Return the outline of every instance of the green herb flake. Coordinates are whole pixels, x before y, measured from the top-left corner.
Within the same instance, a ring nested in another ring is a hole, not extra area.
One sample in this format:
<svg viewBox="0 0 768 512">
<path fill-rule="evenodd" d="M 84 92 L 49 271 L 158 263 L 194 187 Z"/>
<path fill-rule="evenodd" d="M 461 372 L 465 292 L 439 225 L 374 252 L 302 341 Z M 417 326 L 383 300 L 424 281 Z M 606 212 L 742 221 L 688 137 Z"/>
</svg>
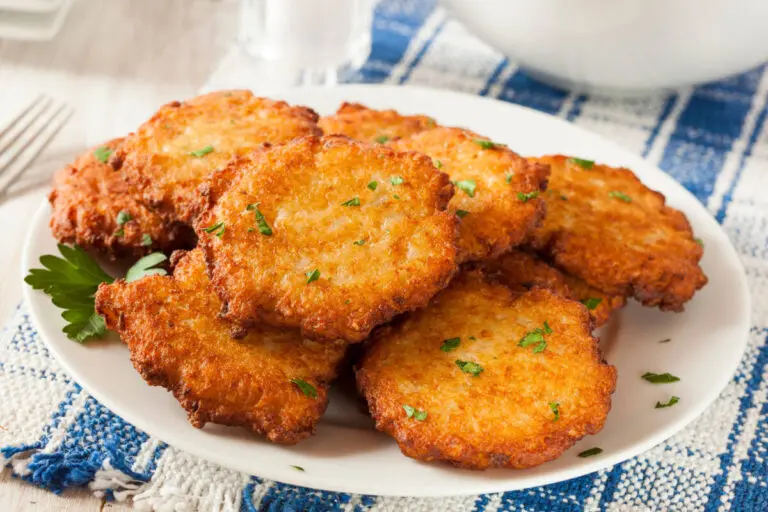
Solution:
<svg viewBox="0 0 768 512">
<path fill-rule="evenodd" d="M 474 197 L 476 190 L 476 184 L 475 180 L 463 180 L 459 181 L 455 181 L 454 184 L 455 186 L 466 193 L 470 197 Z"/>
<path fill-rule="evenodd" d="M 301 472 L 305 472 L 305 469 L 303 467 L 296 465 L 291 465 L 292 468 L 296 469 L 296 470 Z"/>
<path fill-rule="evenodd" d="M 344 304 L 347 305 L 351 303 L 351 301 L 352 300 L 348 299 L 346 300 L 345 300 Z"/>
<path fill-rule="evenodd" d="M 569 161 L 574 164 L 578 165 L 578 166 L 588 170 L 593 168 L 595 164 L 594 160 L 589 160 L 577 158 L 570 158 Z"/>
<path fill-rule="evenodd" d="M 393 197 L 396 200 L 401 200 L 400 196 L 396 194 L 394 194 Z"/>
<path fill-rule="evenodd" d="M 471 374 L 475 377 L 479 376 L 480 373 L 484 371 L 484 368 L 479 364 L 471 361 L 457 360 L 456 359 L 455 363 L 463 372 Z"/>
<path fill-rule="evenodd" d="M 487 140 L 479 139 L 475 139 L 472 141 L 483 149 L 494 149 L 507 146 L 505 144 L 497 143 Z"/>
<path fill-rule="evenodd" d="M 567 201 L 568 199 L 568 197 L 566 196 L 561 194 L 560 197 L 561 200 Z"/>
<path fill-rule="evenodd" d="M 368 183 L 367 188 L 373 191 L 375 191 L 376 190 L 378 185 L 378 181 L 375 181 L 375 180 Z"/>
<path fill-rule="evenodd" d="M 474 336 L 469 336 L 468 338 L 469 340 L 476 341 L 476 337 Z"/>
<path fill-rule="evenodd" d="M 116 221 L 118 225 L 118 226 L 122 226 L 132 219 L 132 217 L 130 213 L 126 211 L 123 210 L 118 213 L 116 217 Z"/>
<path fill-rule="evenodd" d="M 209 145 L 195 151 L 191 151 L 189 154 L 192 156 L 199 157 L 197 158 L 202 157 L 214 151 L 214 147 Z"/>
<path fill-rule="evenodd" d="M 456 211 L 456 214 L 459 218 L 463 218 L 469 214 L 471 212 L 467 212 L 469 211 L 459 209 L 459 210 Z"/>
<path fill-rule="evenodd" d="M 657 402 L 655 406 L 656 409 L 665 408 L 673 406 L 679 402 L 680 398 L 677 396 L 672 396 L 668 401 L 664 403 L 660 402 Z"/>
<path fill-rule="evenodd" d="M 120 238 L 118 237 L 123 237 L 125 233 L 124 228 L 121 227 L 114 232 L 114 236 Z"/>
<path fill-rule="evenodd" d="M 589 297 L 591 298 L 582 299 L 581 302 L 585 305 L 588 310 L 593 310 L 597 308 L 601 303 L 603 299 L 601 298 Z"/>
<path fill-rule="evenodd" d="M 129 268 L 124 278 L 127 283 L 132 282 L 147 276 L 156 275 L 167 275 L 166 269 L 156 267 L 167 260 L 167 256 L 160 252 L 156 252 L 148 255 L 138 260 L 133 266 Z"/>
<path fill-rule="evenodd" d="M 511 183 L 513 176 L 514 178 L 514 173 L 513 173 L 506 174 L 505 179 L 505 180 L 507 184 Z"/>
<path fill-rule="evenodd" d="M 628 203 L 632 202 L 632 198 L 625 194 L 619 191 L 610 191 L 608 195 L 615 198 Z"/>
<path fill-rule="evenodd" d="M 318 395 L 316 388 L 311 384 L 302 379 L 294 378 L 289 381 L 296 385 L 303 393 L 305 395 L 310 398 L 315 399 L 319 396 Z"/>
<path fill-rule="evenodd" d="M 550 401 L 549 406 L 554 416 L 553 421 L 552 419 L 553 422 L 559 420 L 560 417 L 559 402 L 551 402 Z"/>
<path fill-rule="evenodd" d="M 536 198 L 540 195 L 540 191 L 535 191 L 526 193 L 522 192 L 517 192 L 517 197 L 520 201 L 525 203 L 531 200 Z"/>
<path fill-rule="evenodd" d="M 145 247 L 150 246 L 154 243 L 153 242 L 152 237 L 148 234 L 143 234 L 142 237 L 141 241 L 141 245 Z"/>
<path fill-rule="evenodd" d="M 398 176 L 392 176 L 389 181 L 390 181 L 391 185 L 396 186 L 398 186 L 404 183 L 404 179 L 402 177 Z"/>
<path fill-rule="evenodd" d="M 354 245 L 361 246 L 365 245 L 366 241 L 363 239 L 352 242 Z"/>
<path fill-rule="evenodd" d="M 351 207 L 352 206 L 360 206 L 360 201 L 359 197 L 355 197 L 351 199 L 340 204 L 343 206 Z"/>
<path fill-rule="evenodd" d="M 443 166 L 442 162 L 438 159 L 433 159 L 433 163 L 434 165 L 437 169 L 441 169 Z"/>
<path fill-rule="evenodd" d="M 455 338 L 445 339 L 441 345 L 440 350 L 444 352 L 450 352 L 458 348 L 460 344 L 460 336 Z"/>
<path fill-rule="evenodd" d="M 246 209 L 249 211 L 254 211 L 255 219 L 260 233 L 266 236 L 270 236 L 274 233 L 266 220 L 264 214 L 258 209 L 259 203 L 247 205 Z M 252 232 L 253 228 L 249 228 L 248 232 Z"/>
<path fill-rule="evenodd" d="M 418 421 L 423 421 L 427 419 L 428 413 L 425 411 L 417 409 L 409 405 L 406 404 L 402 406 L 408 418 L 412 418 Z"/>
<path fill-rule="evenodd" d="M 590 449 L 583 451 L 578 454 L 578 457 L 583 458 L 585 458 L 597 455 L 602 453 L 603 451 L 600 447 L 595 447 Z"/>
<path fill-rule="evenodd" d="M 320 272 L 317 268 L 313 270 L 305 273 L 305 274 L 307 278 L 306 284 L 308 284 L 319 279 L 320 275 L 321 275 Z"/>
<path fill-rule="evenodd" d="M 106 146 L 102 146 L 93 151 L 93 155 L 100 163 L 106 164 L 109 158 L 113 154 L 113 150 Z"/>
<path fill-rule="evenodd" d="M 695 237 L 694 240 L 699 246 L 704 247 L 704 243 L 702 239 L 698 237 Z"/>
<path fill-rule="evenodd" d="M 212 233 L 219 238 L 221 238 L 226 230 L 224 222 L 219 222 L 206 228 L 204 228 L 204 232 L 208 233 Z"/>
<path fill-rule="evenodd" d="M 677 382 L 680 378 L 669 373 L 658 374 L 650 372 L 647 372 L 641 376 L 646 381 L 656 384 L 661 384 Z"/>
<path fill-rule="evenodd" d="M 390 136 L 382 135 L 375 138 L 374 141 L 380 144 L 383 144 L 391 140 Z"/>
<path fill-rule="evenodd" d="M 542 328 L 537 328 L 525 334 L 518 343 L 518 346 L 525 348 L 531 345 L 535 345 L 533 349 L 533 353 L 539 353 L 546 349 L 547 343 L 544 337 L 547 334 L 551 334 L 553 331 L 547 322 L 545 321 Z"/>
</svg>

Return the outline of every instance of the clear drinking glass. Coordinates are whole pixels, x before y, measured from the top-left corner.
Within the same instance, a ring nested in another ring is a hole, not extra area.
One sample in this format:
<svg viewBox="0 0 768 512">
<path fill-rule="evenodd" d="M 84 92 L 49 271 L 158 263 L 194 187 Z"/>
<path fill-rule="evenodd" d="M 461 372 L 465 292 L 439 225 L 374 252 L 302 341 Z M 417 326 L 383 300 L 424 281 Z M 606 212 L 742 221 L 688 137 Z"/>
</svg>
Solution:
<svg viewBox="0 0 768 512">
<path fill-rule="evenodd" d="M 361 67 L 370 53 L 373 10 L 376 0 L 242 0 L 239 39 L 241 46 L 250 56 L 270 64 L 269 79 L 275 81 L 280 74 L 283 82 L 291 82 L 299 84 L 335 84 L 344 73 Z"/>
</svg>

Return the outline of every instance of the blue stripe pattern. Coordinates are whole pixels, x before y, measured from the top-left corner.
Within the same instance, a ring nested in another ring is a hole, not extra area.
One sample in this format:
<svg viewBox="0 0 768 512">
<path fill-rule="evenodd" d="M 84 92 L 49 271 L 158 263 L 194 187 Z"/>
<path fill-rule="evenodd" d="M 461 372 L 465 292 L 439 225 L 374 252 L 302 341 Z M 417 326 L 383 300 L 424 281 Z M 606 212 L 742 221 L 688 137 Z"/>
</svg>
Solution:
<svg viewBox="0 0 768 512">
<path fill-rule="evenodd" d="M 647 508 L 628 484 L 651 489 L 663 480 L 678 499 L 670 509 L 715 511 L 721 508 L 742 511 L 768 510 L 768 409 L 765 378 L 768 367 L 768 325 L 759 325 L 753 330 L 748 355 L 732 382 L 738 391 L 738 412 L 717 458 L 716 471 L 693 467 L 678 467 L 641 457 L 590 475 L 545 487 L 474 497 L 471 510 L 481 512 L 547 510 L 568 511 Z M 685 106 L 678 103 L 689 96 L 670 95 L 659 107 L 638 150 L 647 155 L 654 145 L 660 150 L 660 166 L 705 204 L 715 198 L 717 220 L 727 224 L 730 209 L 739 203 L 739 185 L 750 163 L 761 157 L 768 163 L 768 151 L 765 147 L 768 107 L 754 110 L 766 72 L 765 65 L 738 76 L 693 88 Z M 8 459 L 31 455 L 23 479 L 56 492 L 91 481 L 106 460 L 137 483 L 151 480 L 167 447 L 161 442 L 140 473 L 133 470 L 138 455 L 152 439 L 98 404 L 62 373 L 50 369 L 51 361 L 39 367 L 20 365 L 12 359 L 0 359 L 0 387 L 6 379 L 22 376 L 43 379 L 68 388 L 35 441 L 0 447 L 1 454 Z M 346 77 L 351 82 L 379 83 L 389 79 L 394 68 L 404 70 L 399 83 L 414 83 L 415 77 L 428 75 L 426 56 L 445 35 L 445 22 L 424 24 L 430 16 L 441 16 L 434 0 L 383 0 L 376 5 L 370 57 L 361 69 Z M 401 508 L 388 498 L 311 490 L 252 477 L 245 485 L 234 490 L 242 511 L 366 511 L 378 505 L 389 511 Z M 487 77 L 479 93 L 485 96 L 498 87 L 500 99 L 577 121 L 592 98 L 587 95 L 570 96 L 567 92 L 538 82 L 519 69 L 499 83 L 511 63 L 502 58 Z M 37 336 L 27 316 L 22 313 L 5 348 L 10 352 L 50 361 L 52 357 Z M 706 457 L 699 448 L 666 443 L 657 449 L 673 457 Z M 726 186 L 719 185 L 727 158 L 737 163 Z M 456 74 L 469 67 L 473 55 L 456 55 Z M 405 510 L 427 510 L 427 502 L 411 499 Z M 768 247 L 751 245 L 751 257 L 768 256 Z M 84 404 L 70 424 L 63 422 L 76 402 Z M 663 125 L 673 122 L 669 140 L 660 140 Z M 745 130 L 747 116 L 754 116 L 754 128 Z M 765 275 L 765 266 L 747 272 Z M 768 211 L 762 218 L 768 228 Z M 765 236 L 756 242 L 765 246 Z M 657 499 L 650 490 L 647 499 Z M 715 197 L 716 185 L 722 197 Z M 59 438 L 53 447 L 54 432 Z"/>
</svg>

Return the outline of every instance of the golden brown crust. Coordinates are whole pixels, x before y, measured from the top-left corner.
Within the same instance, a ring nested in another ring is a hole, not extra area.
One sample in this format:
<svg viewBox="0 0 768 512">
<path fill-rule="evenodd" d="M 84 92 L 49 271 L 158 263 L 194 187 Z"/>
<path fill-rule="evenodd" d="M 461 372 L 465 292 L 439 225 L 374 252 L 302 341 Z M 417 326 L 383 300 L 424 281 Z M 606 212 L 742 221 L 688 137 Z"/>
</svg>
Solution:
<svg viewBox="0 0 768 512">
<path fill-rule="evenodd" d="M 345 102 L 339 108 L 335 115 L 320 118 L 319 125 L 326 135 L 335 134 L 342 134 L 361 141 L 370 142 L 385 142 L 424 131 L 436 127 L 436 121 L 430 117 L 421 115 L 408 116 L 399 114 L 396 110 L 375 110 L 357 103 L 349 103 Z"/>
<path fill-rule="evenodd" d="M 282 146 L 265 149 L 239 159 L 213 175 L 202 189 L 203 201 L 196 227 L 214 287 L 225 304 L 225 317 L 245 327 L 259 321 L 278 326 L 300 327 L 306 336 L 316 339 L 345 339 L 352 342 L 364 340 L 372 328 L 405 311 L 424 306 L 434 294 L 446 286 L 455 271 L 457 218 L 444 210 L 454 190 L 445 174 L 436 171 L 427 157 L 416 153 L 400 153 L 382 145 L 368 145 L 340 135 L 297 139 Z M 255 211 L 247 205 L 256 205 L 273 232 L 270 236 L 260 233 Z M 321 273 L 318 279 L 308 283 L 308 276 L 315 268 Z M 225 230 L 208 233 L 206 229 L 221 223 Z M 342 205 L 357 198 L 358 206 Z M 377 187 L 373 191 L 368 185 L 375 180 Z M 397 176 L 403 183 L 391 183 Z"/>
<path fill-rule="evenodd" d="M 128 180 L 139 192 L 143 201 L 162 215 L 166 220 L 191 223 L 195 215 L 193 207 L 196 189 L 202 180 L 215 170 L 221 168 L 234 156 L 243 155 L 257 148 L 263 143 L 282 143 L 299 136 L 321 133 L 317 125 L 318 115 L 307 107 L 291 106 L 284 102 L 254 96 L 249 90 L 216 91 L 181 102 L 176 101 L 165 105 L 134 133 L 128 136 L 109 161 L 115 169 L 121 169 Z M 211 152 L 196 157 L 193 152 L 205 152 L 208 147 L 214 148 Z"/>
<path fill-rule="evenodd" d="M 589 169 L 585 169 L 564 155 L 542 157 L 534 160 L 551 166 L 547 215 L 541 227 L 531 233 L 531 246 L 561 268 L 602 290 L 622 295 L 633 296 L 647 306 L 658 306 L 663 310 L 682 311 L 683 304 L 708 282 L 699 265 L 703 252 L 694 239 L 691 228 L 684 214 L 665 205 L 664 196 L 644 186 L 631 170 L 596 164 Z M 630 201 L 621 200 L 625 194 Z"/>
<path fill-rule="evenodd" d="M 473 180 L 476 186 L 473 197 L 465 191 L 457 190 L 449 206 L 450 211 L 462 213 L 459 241 L 459 258 L 461 262 L 482 260 L 502 254 L 523 241 L 528 232 L 539 224 L 545 213 L 545 203 L 540 194 L 547 188 L 548 166 L 529 162 L 504 146 L 484 148 L 476 141 L 488 141 L 488 139 L 466 129 L 439 127 L 392 143 L 395 149 L 422 152 L 433 158 L 435 164 L 455 182 L 463 180 Z"/>
<path fill-rule="evenodd" d="M 339 341 L 322 344 L 302 339 L 297 332 L 257 326 L 238 340 L 230 335 L 231 325 L 217 316 L 222 304 L 210 289 L 202 253 L 197 249 L 179 257 L 173 276 L 150 276 L 128 284 L 123 281 L 101 285 L 96 297 L 96 309 L 105 318 L 109 329 L 117 331 L 129 348 L 134 366 L 148 383 L 169 389 L 189 415 L 190 422 L 199 429 L 208 422 L 244 427 L 277 443 L 292 444 L 312 435 L 327 405 L 329 385 L 345 352 L 345 343 Z M 318 395 L 315 400 L 302 392 L 290 379 L 301 379 L 315 386 Z"/>
<path fill-rule="evenodd" d="M 85 249 L 103 252 L 112 257 L 139 256 L 157 250 L 167 252 L 180 248 L 194 247 L 195 235 L 189 227 L 179 223 L 167 223 L 140 202 L 135 191 L 123 180 L 121 174 L 95 157 L 94 152 L 98 151 L 105 156 L 119 146 L 122 139 L 114 139 L 101 146 L 93 148 L 77 158 L 74 162 L 57 172 L 53 179 L 53 188 L 48 197 L 52 212 L 49 224 L 54 237 L 61 243 L 76 244 Z M 119 212 L 127 212 L 131 219 L 122 225 L 117 224 Z"/>
<path fill-rule="evenodd" d="M 516 292 L 523 292 L 535 287 L 545 288 L 558 295 L 581 302 L 591 307 L 589 311 L 595 322 L 596 327 L 602 326 L 609 320 L 612 313 L 625 305 L 627 299 L 622 295 L 605 293 L 591 286 L 579 278 L 569 274 L 565 274 L 535 256 L 519 250 L 514 250 L 495 259 L 484 262 L 480 265 L 483 271 L 494 276 L 501 282 Z"/>
<path fill-rule="evenodd" d="M 482 469 L 495 467 L 528 468 L 556 458 L 583 436 L 600 431 L 609 412 L 616 379 L 615 368 L 602 362 L 596 339 L 590 335 L 591 321 L 584 307 L 538 287 L 518 295 L 502 285 L 490 283 L 478 272 L 460 274 L 427 308 L 410 314 L 400 322 L 377 331 L 357 370 L 357 385 L 367 401 L 377 428 L 394 437 L 405 455 L 424 461 L 446 461 L 463 468 Z M 542 328 L 545 320 L 553 332 L 544 335 L 547 348 L 537 353 L 532 346 L 520 347 L 517 342 L 533 329 Z M 477 377 L 462 371 L 456 360 L 478 363 L 483 369 Z M 428 417 L 422 421 L 407 416 L 404 404 L 426 412 Z M 440 350 L 444 340 L 461 337 L 459 348 L 448 352 Z M 559 403 L 557 420 L 551 406 Z"/>
</svg>

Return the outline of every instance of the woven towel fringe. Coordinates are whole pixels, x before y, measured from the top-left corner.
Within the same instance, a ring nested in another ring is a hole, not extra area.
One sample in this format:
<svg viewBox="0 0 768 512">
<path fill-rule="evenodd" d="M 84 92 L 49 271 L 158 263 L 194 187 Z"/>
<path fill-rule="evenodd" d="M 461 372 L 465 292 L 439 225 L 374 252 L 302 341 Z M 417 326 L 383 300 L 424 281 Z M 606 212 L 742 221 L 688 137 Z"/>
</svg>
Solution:
<svg viewBox="0 0 768 512">
<path fill-rule="evenodd" d="M 96 497 L 105 497 L 119 501 L 124 501 L 138 493 L 142 492 L 147 483 L 147 477 L 136 473 L 118 463 L 118 467 L 114 467 L 111 460 L 108 458 L 103 461 L 102 467 L 95 474 L 93 480 L 88 486 Z"/>
</svg>

